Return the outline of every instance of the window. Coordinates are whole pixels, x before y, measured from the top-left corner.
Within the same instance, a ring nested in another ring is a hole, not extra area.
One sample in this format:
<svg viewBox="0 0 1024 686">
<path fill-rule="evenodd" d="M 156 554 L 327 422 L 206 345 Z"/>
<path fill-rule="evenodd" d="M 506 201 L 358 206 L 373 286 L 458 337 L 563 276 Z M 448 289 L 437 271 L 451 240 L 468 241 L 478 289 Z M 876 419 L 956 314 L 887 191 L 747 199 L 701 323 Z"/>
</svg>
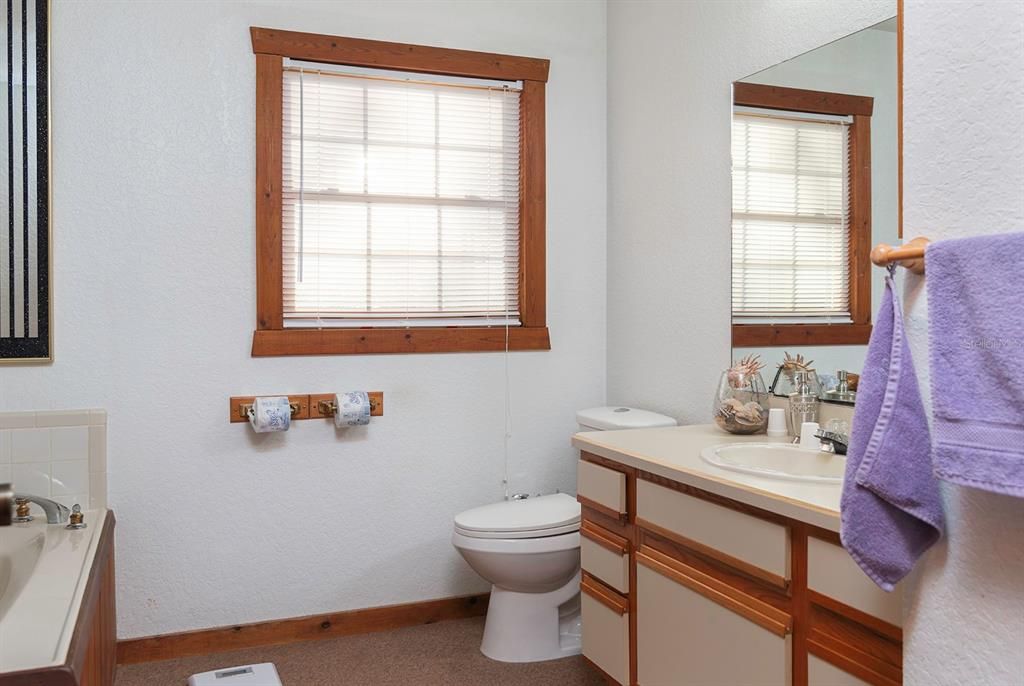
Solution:
<svg viewBox="0 0 1024 686">
<path fill-rule="evenodd" d="M 430 352 L 549 348 L 544 301 L 544 88 L 548 64 L 543 60 L 252 28 L 253 48 L 257 56 L 257 275 L 258 325 L 253 344 L 253 355 Z"/>
<path fill-rule="evenodd" d="M 870 243 L 870 98 L 741 83 L 736 83 L 732 130 L 732 312 L 734 345 L 794 345 L 814 343 L 866 343 L 870 333 L 870 277 L 864 264 Z"/>
</svg>

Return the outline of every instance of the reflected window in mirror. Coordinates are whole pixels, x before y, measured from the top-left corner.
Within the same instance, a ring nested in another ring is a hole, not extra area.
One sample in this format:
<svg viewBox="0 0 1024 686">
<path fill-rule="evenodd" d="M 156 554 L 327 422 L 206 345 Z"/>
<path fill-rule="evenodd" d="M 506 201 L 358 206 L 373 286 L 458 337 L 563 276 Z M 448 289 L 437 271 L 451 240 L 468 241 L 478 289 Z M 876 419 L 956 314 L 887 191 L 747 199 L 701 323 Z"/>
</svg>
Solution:
<svg viewBox="0 0 1024 686">
<path fill-rule="evenodd" d="M 870 334 L 871 279 L 867 257 L 871 241 L 871 97 L 749 83 L 735 83 L 732 131 L 733 206 L 732 211 L 732 313 L 734 346 L 762 346 L 866 343 Z"/>
</svg>

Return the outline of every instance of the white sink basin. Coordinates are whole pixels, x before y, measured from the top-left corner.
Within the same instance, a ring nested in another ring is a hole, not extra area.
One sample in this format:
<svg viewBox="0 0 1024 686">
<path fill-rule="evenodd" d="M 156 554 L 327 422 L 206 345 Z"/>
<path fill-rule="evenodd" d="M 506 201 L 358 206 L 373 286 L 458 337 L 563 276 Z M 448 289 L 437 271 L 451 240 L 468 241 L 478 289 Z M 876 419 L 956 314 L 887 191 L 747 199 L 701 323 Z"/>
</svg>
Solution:
<svg viewBox="0 0 1024 686">
<path fill-rule="evenodd" d="M 772 478 L 835 484 L 841 484 L 845 470 L 845 456 L 814 450 L 802 449 L 794 445 L 774 443 L 733 443 L 710 446 L 701 451 L 702 459 L 712 465 L 724 469 Z"/>
</svg>

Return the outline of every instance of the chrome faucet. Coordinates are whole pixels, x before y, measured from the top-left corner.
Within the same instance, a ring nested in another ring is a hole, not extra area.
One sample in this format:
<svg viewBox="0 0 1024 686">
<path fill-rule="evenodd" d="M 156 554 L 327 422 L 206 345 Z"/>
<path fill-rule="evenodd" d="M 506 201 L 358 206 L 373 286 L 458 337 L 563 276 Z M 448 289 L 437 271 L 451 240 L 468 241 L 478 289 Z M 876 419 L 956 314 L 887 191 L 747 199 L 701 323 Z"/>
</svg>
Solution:
<svg viewBox="0 0 1024 686">
<path fill-rule="evenodd" d="M 845 434 L 838 432 L 819 429 L 814 436 L 819 439 L 821 443 L 821 450 L 827 452 L 842 455 L 846 455 L 850 437 Z"/>
<path fill-rule="evenodd" d="M 48 524 L 65 524 L 69 521 L 70 509 L 60 503 L 44 497 L 28 494 L 15 494 L 14 501 L 18 511 L 13 522 L 24 522 L 31 521 L 32 517 L 28 513 L 28 504 L 33 503 L 39 505 L 44 511 Z"/>
</svg>

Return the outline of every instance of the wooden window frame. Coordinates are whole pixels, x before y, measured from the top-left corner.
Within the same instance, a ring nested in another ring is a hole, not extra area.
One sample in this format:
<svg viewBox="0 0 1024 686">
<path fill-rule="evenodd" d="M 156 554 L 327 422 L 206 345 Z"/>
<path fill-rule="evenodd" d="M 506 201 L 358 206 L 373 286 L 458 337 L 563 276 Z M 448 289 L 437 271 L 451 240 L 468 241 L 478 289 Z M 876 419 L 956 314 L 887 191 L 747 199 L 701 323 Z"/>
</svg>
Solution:
<svg viewBox="0 0 1024 686">
<path fill-rule="evenodd" d="M 256 61 L 256 241 L 257 321 L 251 356 L 460 352 L 551 349 L 546 319 L 546 226 L 545 91 L 549 68 L 549 60 L 253 27 L 249 28 Z M 520 98 L 520 245 L 519 288 L 520 326 L 509 327 L 507 339 L 505 326 L 312 328 L 285 328 L 283 313 L 282 186 L 283 59 L 287 58 L 349 66 L 463 77 L 523 82 Z"/>
<path fill-rule="evenodd" d="M 871 118 L 873 107 L 873 97 L 738 82 L 733 85 L 733 105 L 820 114 L 851 116 L 853 121 L 849 129 L 850 200 L 849 237 L 850 311 L 852 322 L 847 324 L 732 324 L 732 346 L 737 347 L 867 344 L 871 331 L 871 265 L 868 258 L 871 248 Z"/>
</svg>

